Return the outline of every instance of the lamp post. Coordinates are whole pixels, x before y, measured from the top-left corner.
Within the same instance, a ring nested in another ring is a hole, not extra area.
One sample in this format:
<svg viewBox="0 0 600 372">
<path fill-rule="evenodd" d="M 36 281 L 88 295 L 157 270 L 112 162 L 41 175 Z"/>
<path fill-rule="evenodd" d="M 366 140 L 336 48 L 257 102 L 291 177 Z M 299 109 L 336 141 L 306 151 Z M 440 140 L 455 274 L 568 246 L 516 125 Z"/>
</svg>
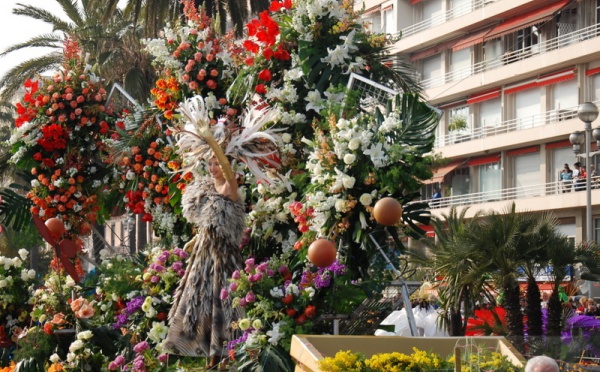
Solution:
<svg viewBox="0 0 600 372">
<path fill-rule="evenodd" d="M 592 226 L 591 186 L 591 176 L 589 175 L 590 163 L 590 144 L 592 132 L 591 123 L 597 118 L 599 113 L 598 108 L 596 105 L 590 102 L 586 102 L 579 105 L 577 113 L 579 119 L 585 123 L 585 136 L 583 136 L 581 132 L 575 132 L 570 135 L 569 140 L 573 145 L 574 151 L 579 152 L 581 144 L 585 141 L 585 164 L 588 175 L 586 178 L 586 241 L 593 241 Z M 600 137 L 596 137 L 596 135 L 600 136 L 600 130 L 594 130 L 594 136 L 596 140 L 600 140 Z"/>
</svg>

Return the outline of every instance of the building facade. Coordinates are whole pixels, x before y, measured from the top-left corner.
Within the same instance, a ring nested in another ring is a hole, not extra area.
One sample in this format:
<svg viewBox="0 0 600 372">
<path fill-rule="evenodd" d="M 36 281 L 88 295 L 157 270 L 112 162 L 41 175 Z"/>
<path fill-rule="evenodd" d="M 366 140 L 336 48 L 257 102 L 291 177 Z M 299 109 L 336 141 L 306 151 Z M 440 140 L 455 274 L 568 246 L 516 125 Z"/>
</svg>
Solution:
<svg viewBox="0 0 600 372">
<path fill-rule="evenodd" d="M 600 104 L 600 0 L 360 0 L 355 3 L 356 9 L 364 9 L 363 19 L 373 30 L 402 36 L 391 51 L 412 62 L 415 67 L 428 102 L 444 112 L 438 129 L 435 151 L 449 162 L 439 168 L 423 190 L 424 199 L 430 198 L 438 186 L 443 196 L 432 210 L 433 215 L 447 213 L 450 206 L 469 206 L 468 216 L 479 210 L 502 210 L 514 200 L 518 210 L 540 211 L 552 210 L 559 219 L 561 232 L 580 242 L 586 236 L 585 219 L 586 192 L 560 182 L 560 173 L 566 163 L 572 169 L 575 162 L 585 163 L 585 145 L 578 157 L 568 139 L 572 132 L 584 130 L 584 124 L 577 116 L 578 104 L 588 101 Z M 592 189 L 594 237 L 600 242 L 600 184 Z M 598 165 L 600 157 L 592 155 L 591 164 Z M 597 147 L 594 141 L 592 148 L 594 154 Z M 591 127 L 600 126 L 599 119 Z"/>
</svg>

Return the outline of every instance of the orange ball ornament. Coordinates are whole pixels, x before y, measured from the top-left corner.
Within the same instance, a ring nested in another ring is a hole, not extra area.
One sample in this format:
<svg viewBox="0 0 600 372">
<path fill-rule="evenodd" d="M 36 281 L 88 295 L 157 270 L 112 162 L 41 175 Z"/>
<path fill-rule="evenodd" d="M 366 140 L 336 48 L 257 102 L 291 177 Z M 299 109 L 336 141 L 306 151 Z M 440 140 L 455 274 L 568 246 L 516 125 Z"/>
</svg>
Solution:
<svg viewBox="0 0 600 372">
<path fill-rule="evenodd" d="M 373 209 L 373 215 L 376 221 L 381 225 L 390 226 L 394 225 L 398 223 L 402 215 L 402 207 L 400 203 L 395 199 L 391 197 L 386 197 L 379 200 L 375 205 Z"/>
<path fill-rule="evenodd" d="M 335 243 L 328 239 L 323 238 L 319 238 L 310 244 L 307 255 L 309 260 L 313 264 L 318 267 L 326 267 L 331 265 L 335 261 L 337 253 Z"/>
<path fill-rule="evenodd" d="M 49 219 L 45 221 L 45 224 L 53 238 L 57 240 L 61 238 L 65 231 L 65 227 L 63 222 L 61 219 L 57 218 L 53 217 L 55 218 L 49 218 Z"/>
</svg>

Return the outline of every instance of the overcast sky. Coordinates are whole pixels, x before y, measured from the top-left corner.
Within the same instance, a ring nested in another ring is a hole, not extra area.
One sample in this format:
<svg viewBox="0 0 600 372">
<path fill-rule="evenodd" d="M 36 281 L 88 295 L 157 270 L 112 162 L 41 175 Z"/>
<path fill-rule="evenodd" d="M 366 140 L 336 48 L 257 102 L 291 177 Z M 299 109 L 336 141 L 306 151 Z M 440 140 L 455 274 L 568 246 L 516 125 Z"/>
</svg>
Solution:
<svg viewBox="0 0 600 372">
<path fill-rule="evenodd" d="M 8 47 L 15 44 L 29 40 L 31 37 L 47 33 L 51 33 L 51 27 L 45 23 L 26 16 L 20 16 L 12 14 L 12 10 L 15 8 L 17 3 L 32 5 L 45 9 L 62 18 L 66 18 L 59 5 L 54 0 L 0 0 L 0 36 L 0 50 L 3 51 Z M 0 58 L 0 76 L 4 76 L 6 72 L 16 65 L 28 59 L 35 57 L 44 55 L 50 49 L 44 48 L 33 48 L 25 50 L 11 53 L 10 55 Z"/>
</svg>

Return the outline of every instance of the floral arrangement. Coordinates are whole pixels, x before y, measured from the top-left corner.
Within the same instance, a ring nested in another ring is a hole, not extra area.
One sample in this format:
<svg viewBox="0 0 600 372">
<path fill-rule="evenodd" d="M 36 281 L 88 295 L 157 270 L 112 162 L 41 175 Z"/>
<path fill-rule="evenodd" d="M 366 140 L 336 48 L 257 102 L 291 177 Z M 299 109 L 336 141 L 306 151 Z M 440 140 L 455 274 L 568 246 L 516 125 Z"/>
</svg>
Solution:
<svg viewBox="0 0 600 372">
<path fill-rule="evenodd" d="M 333 357 L 327 357 L 319 360 L 319 369 L 324 372 L 339 372 L 343 371 L 358 372 L 433 371 L 454 371 L 454 356 L 446 359 L 435 353 L 430 353 L 413 347 L 413 353 L 407 354 L 397 352 L 376 354 L 369 358 L 359 353 L 354 353 L 350 351 L 340 351 Z M 461 370 L 468 371 L 484 371 L 513 372 L 522 371 L 522 368 L 516 367 L 504 356 L 498 352 L 486 350 L 480 350 L 475 353 L 470 353 L 465 360 L 461 360 Z"/>
<path fill-rule="evenodd" d="M 287 261 L 275 257 L 260 263 L 251 258 L 245 261 L 245 269 L 233 272 L 228 289 L 222 289 L 221 296 L 223 300 L 231 300 L 234 307 L 244 308 L 245 317 L 237 321 L 233 328 L 241 332 L 240 337 L 229 342 L 228 347 L 232 356 L 242 353 L 258 355 L 268 345 L 289 351 L 291 335 L 297 333 L 304 333 L 311 330 L 318 315 L 322 311 L 319 293 L 333 285 L 333 277 L 345 275 L 345 266 L 335 262 L 327 268 L 306 267 L 301 276 L 294 277 Z"/>
<path fill-rule="evenodd" d="M 29 298 L 30 294 L 30 289 L 36 281 L 36 271 L 27 268 L 29 252 L 24 249 L 19 249 L 19 257 L 9 258 L 4 256 L 0 256 L 0 347 L 5 348 L 9 348 L 14 345 L 22 331 L 26 327 L 29 316 L 28 309 L 23 303 L 23 298 Z"/>
<path fill-rule="evenodd" d="M 44 220 L 53 217 L 62 218 L 65 223 L 66 236 L 72 239 L 90 233 L 92 224 L 99 219 L 101 191 L 108 182 L 108 178 L 103 169 L 101 158 L 105 148 L 104 139 L 109 135 L 113 122 L 105 105 L 106 93 L 99 79 L 90 73 L 84 59 L 79 56 L 80 51 L 76 42 L 69 39 L 65 46 L 65 65 L 50 79 L 42 82 L 29 80 L 24 84 L 26 92 L 21 102 L 17 104 L 18 117 L 15 122 L 17 128 L 10 139 L 13 155 L 10 161 L 31 173 L 35 177 L 31 182 L 31 191 L 26 195 L 34 204 L 30 211 Z"/>
</svg>

